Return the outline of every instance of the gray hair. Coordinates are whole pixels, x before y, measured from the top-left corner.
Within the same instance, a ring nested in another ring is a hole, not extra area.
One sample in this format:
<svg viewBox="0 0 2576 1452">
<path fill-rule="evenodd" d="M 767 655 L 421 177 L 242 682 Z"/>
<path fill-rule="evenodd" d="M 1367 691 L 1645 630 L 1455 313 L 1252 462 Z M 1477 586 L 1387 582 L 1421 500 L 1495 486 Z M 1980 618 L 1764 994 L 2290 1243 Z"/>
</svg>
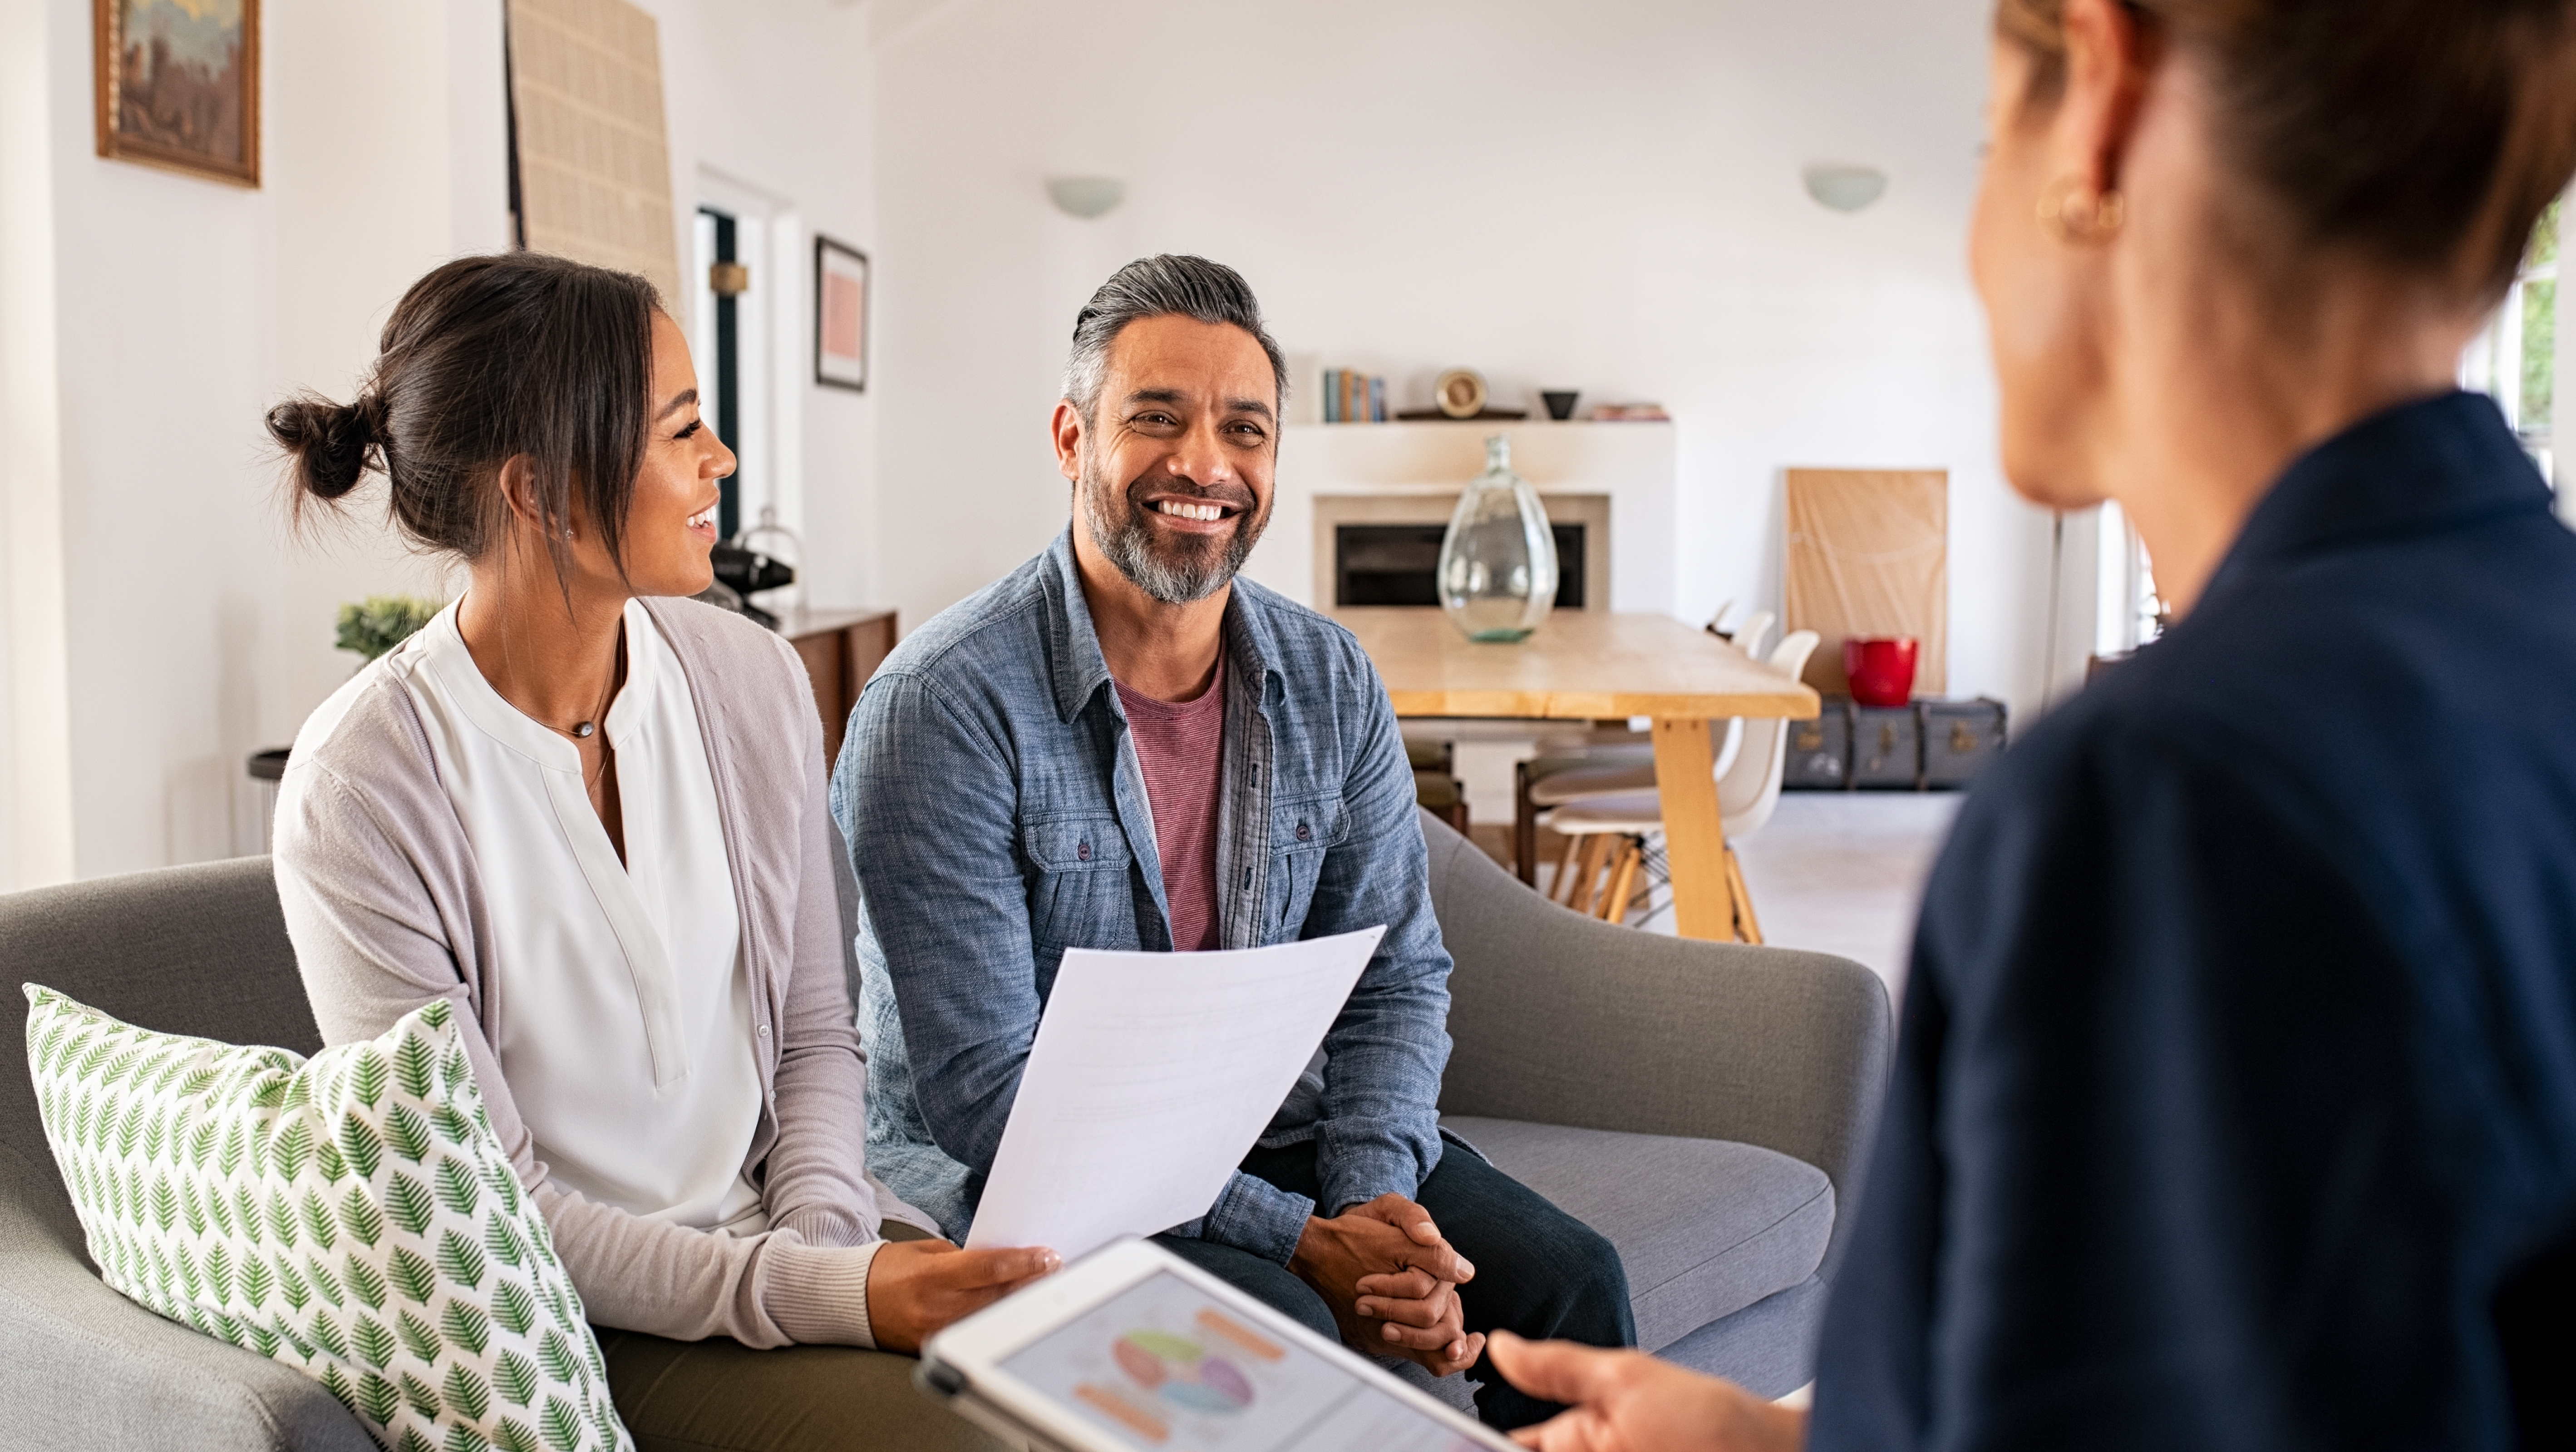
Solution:
<svg viewBox="0 0 2576 1452">
<path fill-rule="evenodd" d="M 1146 318 L 1177 315 L 1212 324 L 1230 324 L 1244 330 L 1260 344 L 1275 374 L 1275 409 L 1283 415 L 1288 386 L 1283 352 L 1265 328 L 1257 300 L 1239 272 L 1199 256 L 1165 254 L 1133 261 L 1117 271 L 1095 293 L 1077 318 L 1064 378 L 1063 397 L 1074 404 L 1087 427 L 1094 422 L 1097 400 L 1105 381 L 1111 344 L 1127 325 Z"/>
</svg>

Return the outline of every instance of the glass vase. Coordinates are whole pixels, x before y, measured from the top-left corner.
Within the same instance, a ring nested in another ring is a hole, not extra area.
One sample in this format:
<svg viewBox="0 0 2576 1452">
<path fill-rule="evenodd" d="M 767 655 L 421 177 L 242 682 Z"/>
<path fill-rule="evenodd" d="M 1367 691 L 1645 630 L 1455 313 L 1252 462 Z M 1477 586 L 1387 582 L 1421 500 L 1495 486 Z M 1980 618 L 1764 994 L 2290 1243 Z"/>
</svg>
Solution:
<svg viewBox="0 0 2576 1452">
<path fill-rule="evenodd" d="M 1511 642 L 1525 638 L 1543 621 L 1553 604 L 1558 584 L 1558 563 L 1553 533 L 1539 496 L 1529 482 L 1511 470 L 1508 437 L 1496 434 L 1486 439 L 1487 469 L 1463 493 L 1444 537 L 1438 567 L 1441 605 L 1451 622 L 1475 642 Z"/>
</svg>

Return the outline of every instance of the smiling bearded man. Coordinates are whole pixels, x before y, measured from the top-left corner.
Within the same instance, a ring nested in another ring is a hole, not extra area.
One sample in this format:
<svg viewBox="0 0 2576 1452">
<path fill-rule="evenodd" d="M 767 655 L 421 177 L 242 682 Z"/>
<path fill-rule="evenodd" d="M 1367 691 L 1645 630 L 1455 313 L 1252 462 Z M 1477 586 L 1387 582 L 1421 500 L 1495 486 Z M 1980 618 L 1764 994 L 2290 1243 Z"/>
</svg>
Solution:
<svg viewBox="0 0 2576 1452">
<path fill-rule="evenodd" d="M 1624 1270 L 1609 1242 L 1438 1131 L 1436 1102 L 1447 1054 L 1448 975 L 1407 758 L 1384 687 L 1349 631 L 1237 575 L 1269 519 L 1284 393 L 1282 358 L 1242 277 L 1204 258 L 1160 256 L 1122 268 L 1081 312 L 1051 433 L 1077 518 L 1044 554 L 929 622 L 885 660 L 854 710 L 831 796 L 861 886 L 862 1033 L 871 1057 L 869 1160 L 890 1186 L 962 1240 L 995 1155 L 1045 1002 L 1066 949 L 1189 951 L 1256 947 L 1384 925 L 1387 933 L 1300 1082 L 1205 1215 L 1156 1237 L 1164 1246 L 1326 1333 L 1444 1374 L 1480 1365 L 1490 1328 L 1620 1347 L 1635 1340 Z M 1553 1410 L 1484 1372 L 1477 1407 L 1491 1425 L 1524 1426 Z"/>
<path fill-rule="evenodd" d="M 1150 599 L 1172 607 L 1195 604 L 1227 585 L 1241 568 L 1269 522 L 1269 501 L 1254 501 L 1247 490 L 1209 489 L 1196 496 L 1174 493 L 1177 482 L 1143 474 L 1124 490 L 1099 474 L 1097 456 L 1087 433 L 1081 442 L 1077 489 L 1094 548 Z M 1150 514 L 1230 526 L 1224 533 L 1203 535 L 1154 530 L 1143 516 Z"/>
</svg>

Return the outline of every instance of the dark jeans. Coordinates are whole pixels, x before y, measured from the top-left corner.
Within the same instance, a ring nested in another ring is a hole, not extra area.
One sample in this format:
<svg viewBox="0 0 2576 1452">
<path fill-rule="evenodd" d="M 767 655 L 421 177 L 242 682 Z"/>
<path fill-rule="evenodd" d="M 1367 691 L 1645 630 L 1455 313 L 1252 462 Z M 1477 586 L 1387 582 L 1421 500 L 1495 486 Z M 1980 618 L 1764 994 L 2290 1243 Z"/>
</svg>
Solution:
<svg viewBox="0 0 2576 1452">
<path fill-rule="evenodd" d="M 1606 1348 L 1635 1345 L 1629 1289 L 1618 1253 L 1604 1237 L 1452 1140 L 1414 1197 L 1477 1274 L 1459 1292 L 1467 1331 L 1506 1329 L 1530 1339 L 1565 1339 Z M 1338 1328 L 1323 1298 L 1283 1265 L 1232 1247 L 1163 1235 L 1155 1242 L 1336 1341 Z M 1481 1384 L 1474 1395 L 1480 1419 L 1504 1430 L 1542 1421 L 1562 1408 L 1517 1392 L 1482 1357 L 1467 1374 Z M 1313 1197 L 1322 1192 L 1312 1143 L 1273 1149 L 1256 1148 L 1242 1163 L 1243 1170 L 1288 1191 Z"/>
</svg>

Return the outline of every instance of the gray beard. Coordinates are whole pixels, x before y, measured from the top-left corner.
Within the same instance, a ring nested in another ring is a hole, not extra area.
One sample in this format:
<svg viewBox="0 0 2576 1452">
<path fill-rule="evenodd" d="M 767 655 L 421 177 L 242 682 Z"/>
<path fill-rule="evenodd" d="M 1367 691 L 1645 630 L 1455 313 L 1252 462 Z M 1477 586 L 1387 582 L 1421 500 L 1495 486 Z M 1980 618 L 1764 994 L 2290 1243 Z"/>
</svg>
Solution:
<svg viewBox="0 0 2576 1452">
<path fill-rule="evenodd" d="M 1240 570 L 1267 523 L 1265 519 L 1249 513 L 1239 516 L 1236 530 L 1220 551 L 1195 551 L 1196 558 L 1174 561 L 1156 553 L 1155 540 L 1131 503 L 1124 523 L 1111 519 L 1105 505 L 1111 487 L 1085 457 L 1081 490 L 1088 527 L 1096 547 L 1123 575 L 1155 601 L 1170 605 L 1186 605 L 1205 599 L 1230 582 Z"/>
</svg>

